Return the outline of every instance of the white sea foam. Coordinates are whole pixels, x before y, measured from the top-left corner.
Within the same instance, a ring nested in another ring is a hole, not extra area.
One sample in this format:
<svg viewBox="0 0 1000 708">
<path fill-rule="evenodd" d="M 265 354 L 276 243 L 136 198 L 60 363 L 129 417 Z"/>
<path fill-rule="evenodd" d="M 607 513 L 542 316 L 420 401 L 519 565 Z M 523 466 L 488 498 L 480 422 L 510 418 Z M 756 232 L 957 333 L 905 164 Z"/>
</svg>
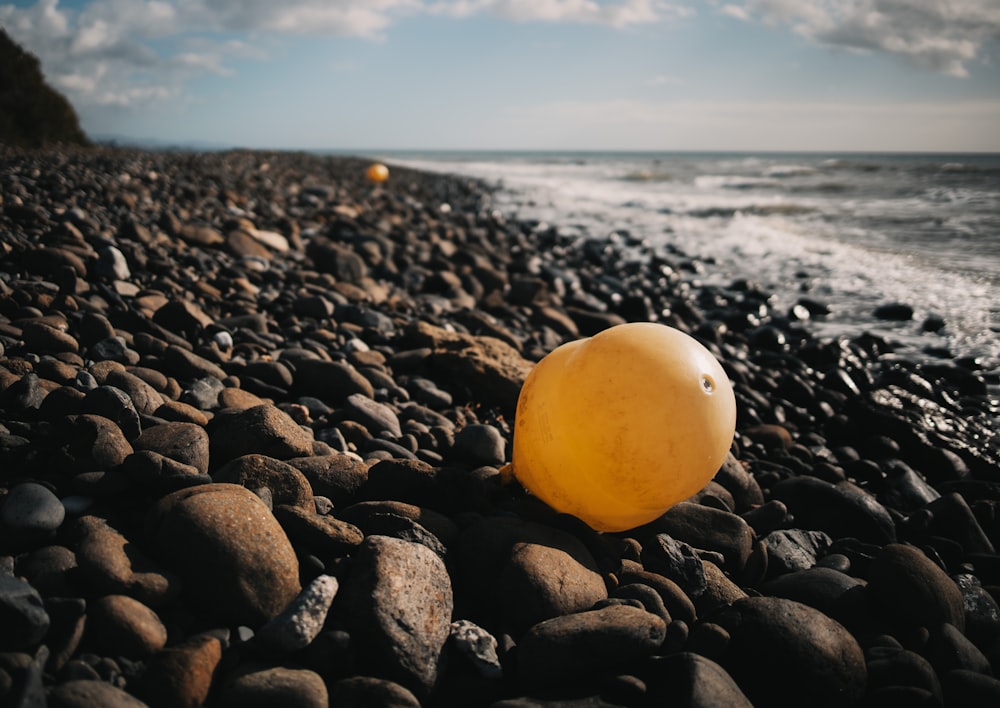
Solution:
<svg viewBox="0 0 1000 708">
<path fill-rule="evenodd" d="M 761 156 L 680 155 L 657 156 L 632 155 L 596 156 L 581 154 L 573 156 L 491 155 L 476 159 L 408 159 L 403 162 L 418 168 L 467 174 L 504 185 L 496 198 L 501 209 L 526 218 L 539 218 L 561 229 L 570 224 L 597 237 L 622 228 L 652 244 L 671 244 L 694 256 L 712 257 L 717 263 L 704 277 L 721 285 L 747 276 L 773 292 L 779 309 L 792 305 L 806 285 L 809 296 L 830 303 L 834 313 L 814 326 L 823 335 L 855 335 L 865 330 L 883 333 L 914 348 L 949 347 L 955 352 L 1000 356 L 1000 159 L 963 157 L 960 171 L 955 160 L 930 161 L 919 156 L 807 157 L 790 161 Z M 883 323 L 871 319 L 875 306 L 890 301 L 908 302 L 916 311 L 914 323 Z M 948 325 L 939 335 L 921 333 L 920 319 L 932 313 L 942 316 Z"/>
</svg>

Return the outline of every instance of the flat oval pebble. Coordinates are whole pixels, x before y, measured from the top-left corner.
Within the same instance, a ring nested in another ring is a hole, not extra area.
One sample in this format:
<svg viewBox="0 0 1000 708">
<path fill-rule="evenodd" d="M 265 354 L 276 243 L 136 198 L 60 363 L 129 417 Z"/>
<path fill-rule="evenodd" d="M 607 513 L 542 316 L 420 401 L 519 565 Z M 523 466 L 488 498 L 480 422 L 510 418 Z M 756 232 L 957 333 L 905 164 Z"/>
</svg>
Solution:
<svg viewBox="0 0 1000 708">
<path fill-rule="evenodd" d="M 13 486 L 0 503 L 0 522 L 11 533 L 46 534 L 57 530 L 65 519 L 66 511 L 58 497 L 45 485 L 29 482 Z"/>
<path fill-rule="evenodd" d="M 106 595 L 90 603 L 88 608 L 87 641 L 107 655 L 141 659 L 162 649 L 167 641 L 167 630 L 160 618 L 153 610 L 133 598 L 122 595 Z"/>
<path fill-rule="evenodd" d="M 343 410 L 348 417 L 362 424 L 374 435 L 384 432 L 388 434 L 393 438 L 398 438 L 402 436 L 399 419 L 391 407 L 373 400 L 369 397 L 359 393 L 355 393 L 347 397 L 344 404 Z"/>
<path fill-rule="evenodd" d="M 206 484 L 172 493 L 161 499 L 151 511 L 149 533 L 165 563 L 181 576 L 185 593 L 200 611 L 220 620 L 257 626 L 279 614 L 300 593 L 298 561 L 285 533 L 262 501 L 245 487 L 229 484 Z"/>
</svg>

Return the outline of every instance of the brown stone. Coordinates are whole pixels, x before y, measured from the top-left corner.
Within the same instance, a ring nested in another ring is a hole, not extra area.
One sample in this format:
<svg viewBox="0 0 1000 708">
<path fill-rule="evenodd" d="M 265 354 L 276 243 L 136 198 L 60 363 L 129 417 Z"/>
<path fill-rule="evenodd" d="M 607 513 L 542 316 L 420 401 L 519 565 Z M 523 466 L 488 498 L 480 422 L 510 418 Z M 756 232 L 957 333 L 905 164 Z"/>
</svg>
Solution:
<svg viewBox="0 0 1000 708">
<path fill-rule="evenodd" d="M 196 610 L 221 621 L 257 626 L 279 614 L 299 594 L 298 559 L 284 531 L 261 500 L 244 487 L 230 484 L 207 484 L 177 491 L 162 498 L 150 513 L 149 531 L 165 563 L 175 570 L 184 580 L 184 592 L 193 603 Z"/>
</svg>

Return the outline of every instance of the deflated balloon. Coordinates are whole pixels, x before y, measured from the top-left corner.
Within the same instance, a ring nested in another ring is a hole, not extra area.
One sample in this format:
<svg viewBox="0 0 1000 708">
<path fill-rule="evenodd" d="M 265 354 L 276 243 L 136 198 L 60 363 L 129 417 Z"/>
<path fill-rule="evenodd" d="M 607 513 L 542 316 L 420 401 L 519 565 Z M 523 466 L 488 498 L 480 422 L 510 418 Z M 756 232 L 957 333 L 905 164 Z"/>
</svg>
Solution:
<svg viewBox="0 0 1000 708">
<path fill-rule="evenodd" d="M 524 487 L 556 510 L 576 516 L 598 531 L 622 531 L 652 521 L 674 504 L 700 491 L 714 476 L 726 458 L 734 437 L 736 416 L 735 397 L 727 376 L 716 358 L 696 340 L 678 330 L 655 323 L 630 323 L 609 328 L 590 338 L 567 343 L 544 357 L 526 378 L 518 399 L 513 446 L 512 472 Z"/>
</svg>

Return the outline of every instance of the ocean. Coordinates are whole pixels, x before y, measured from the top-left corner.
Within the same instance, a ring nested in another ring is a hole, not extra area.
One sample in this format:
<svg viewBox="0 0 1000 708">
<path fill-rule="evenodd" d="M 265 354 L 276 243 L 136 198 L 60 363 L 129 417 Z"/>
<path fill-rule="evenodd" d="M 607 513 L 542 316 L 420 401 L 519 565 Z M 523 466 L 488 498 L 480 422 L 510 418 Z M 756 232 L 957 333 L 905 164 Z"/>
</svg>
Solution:
<svg viewBox="0 0 1000 708">
<path fill-rule="evenodd" d="M 541 221 L 572 237 L 604 236 L 613 231 L 626 232 L 658 249 L 673 248 L 709 263 L 697 277 L 708 284 L 724 285 L 745 278 L 774 294 L 774 306 L 781 312 L 803 297 L 829 304 L 831 314 L 808 323 L 818 337 L 854 336 L 866 331 L 889 338 L 908 356 L 928 358 L 947 355 L 1000 359 L 1000 155 L 886 154 L 827 154 L 395 152 L 370 155 L 392 164 L 480 178 L 497 187 L 493 205 L 508 216 Z M 872 317 L 876 306 L 903 302 L 913 307 L 914 319 L 904 322 L 881 321 Z M 943 319 L 945 326 L 935 333 L 925 332 L 922 325 L 931 315 Z"/>
</svg>

